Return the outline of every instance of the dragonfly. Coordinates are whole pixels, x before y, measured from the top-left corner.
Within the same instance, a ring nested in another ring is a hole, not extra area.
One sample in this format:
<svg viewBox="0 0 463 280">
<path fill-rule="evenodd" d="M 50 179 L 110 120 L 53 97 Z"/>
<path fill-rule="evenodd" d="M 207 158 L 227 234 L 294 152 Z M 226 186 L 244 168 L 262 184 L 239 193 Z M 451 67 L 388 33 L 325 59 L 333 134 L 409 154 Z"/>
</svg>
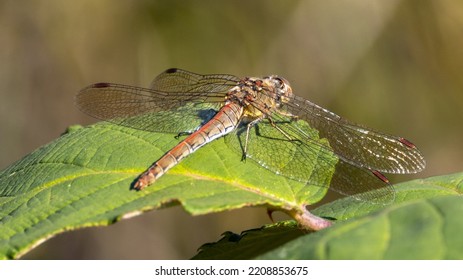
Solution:
<svg viewBox="0 0 463 280">
<path fill-rule="evenodd" d="M 152 132 L 174 133 L 188 136 L 148 168 L 134 183 L 134 189 L 141 190 L 155 182 L 170 169 L 201 147 L 220 137 L 224 136 L 229 147 L 241 154 L 243 159 L 249 158 L 277 174 L 305 184 L 329 188 L 343 195 L 374 203 L 390 204 L 395 198 L 394 189 L 384 173 L 406 174 L 419 172 L 425 168 L 424 157 L 414 144 L 405 138 L 385 134 L 351 122 L 322 107 L 294 94 L 288 81 L 276 75 L 264 77 L 239 77 L 226 74 L 199 74 L 175 68 L 171 68 L 157 76 L 148 88 L 103 82 L 90 85 L 79 92 L 76 97 L 76 103 L 79 109 L 90 116 L 124 126 Z M 322 171 L 334 165 L 334 172 L 331 180 L 327 181 Z M 313 172 L 313 162 L 321 165 L 320 172 Z M 314 135 L 310 129 L 317 131 L 319 135 Z"/>
</svg>

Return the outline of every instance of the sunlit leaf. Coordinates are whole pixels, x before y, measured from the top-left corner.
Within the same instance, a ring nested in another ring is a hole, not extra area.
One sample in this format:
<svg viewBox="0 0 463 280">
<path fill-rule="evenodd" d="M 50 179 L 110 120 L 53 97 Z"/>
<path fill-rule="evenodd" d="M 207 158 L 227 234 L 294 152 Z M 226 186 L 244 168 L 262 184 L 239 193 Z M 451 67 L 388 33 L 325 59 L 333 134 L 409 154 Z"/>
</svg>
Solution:
<svg viewBox="0 0 463 280">
<path fill-rule="evenodd" d="M 75 127 L 53 142 L 36 150 L 0 173 L 0 258 L 16 258 L 28 251 L 35 245 L 60 232 L 85 227 L 111 224 L 125 217 L 130 217 L 141 212 L 179 204 L 188 212 L 195 215 L 234 209 L 249 206 L 266 206 L 287 211 L 300 208 L 320 200 L 326 192 L 326 188 L 305 185 L 278 175 L 261 167 L 251 160 L 243 162 L 240 155 L 228 148 L 223 139 L 219 139 L 199 150 L 158 180 L 155 184 L 141 191 L 131 190 L 131 185 L 138 175 L 179 141 L 174 135 L 150 133 L 108 124 L 100 124 L 85 128 Z M 325 170 L 329 181 L 332 170 Z"/>
<path fill-rule="evenodd" d="M 341 199 L 317 208 L 313 212 L 319 215 L 338 219 L 334 226 L 318 232 L 306 234 L 293 221 L 274 224 L 237 234 L 228 233 L 220 241 L 202 246 L 199 252 L 194 258 L 199 259 L 247 259 L 251 258 L 274 259 L 463 259 L 463 239 L 459 236 L 463 229 L 463 195 L 463 172 L 448 175 L 410 181 L 396 185 L 397 197 L 395 204 L 380 209 L 375 205 L 356 201 L 351 198 Z"/>
</svg>

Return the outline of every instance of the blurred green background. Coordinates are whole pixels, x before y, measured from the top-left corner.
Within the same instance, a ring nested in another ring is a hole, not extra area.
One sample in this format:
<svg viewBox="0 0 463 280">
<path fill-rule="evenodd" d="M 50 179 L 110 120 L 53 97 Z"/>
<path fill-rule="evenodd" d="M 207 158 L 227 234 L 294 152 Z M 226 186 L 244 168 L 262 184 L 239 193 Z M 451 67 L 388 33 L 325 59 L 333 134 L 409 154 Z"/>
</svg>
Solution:
<svg viewBox="0 0 463 280">
<path fill-rule="evenodd" d="M 422 173 L 412 176 L 392 177 L 394 182 L 462 170 L 463 153 L 460 147 L 463 142 L 463 2 L 446 0 L 413 0 L 245 1 L 121 1 L 99 0 L 66 1 L 54 0 L 30 1 L 1 0 L 0 9 L 0 169 L 4 168 L 39 147 L 55 139 L 71 124 L 89 124 L 95 121 L 77 110 L 73 104 L 73 97 L 81 88 L 91 83 L 102 81 L 148 86 L 152 78 L 167 68 L 177 67 L 200 73 L 227 73 L 243 76 L 281 75 L 290 81 L 296 94 L 302 96 L 351 120 L 385 132 L 409 138 L 421 149 L 427 160 L 427 169 Z M 150 213 L 103 228 L 84 229 L 59 235 L 36 248 L 23 258 L 94 259 L 180 259 L 192 257 L 201 244 L 217 240 L 222 232 L 229 230 L 239 232 L 269 222 L 264 209 L 247 209 L 196 217 L 192 217 L 176 207 Z"/>
</svg>

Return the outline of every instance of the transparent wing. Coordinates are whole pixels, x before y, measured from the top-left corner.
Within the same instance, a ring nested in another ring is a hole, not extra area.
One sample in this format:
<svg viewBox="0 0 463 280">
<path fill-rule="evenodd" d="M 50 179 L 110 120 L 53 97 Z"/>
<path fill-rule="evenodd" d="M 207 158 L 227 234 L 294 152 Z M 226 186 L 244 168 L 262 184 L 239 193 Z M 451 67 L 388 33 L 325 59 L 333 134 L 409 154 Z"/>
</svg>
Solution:
<svg viewBox="0 0 463 280">
<path fill-rule="evenodd" d="M 371 170 L 353 165 L 341 159 L 329 148 L 329 142 L 325 139 L 319 139 L 316 131 L 312 129 L 303 121 L 292 121 L 287 117 L 276 114 L 272 114 L 273 125 L 268 119 L 262 120 L 250 129 L 246 156 L 254 160 L 264 167 L 276 173 L 306 184 L 329 188 L 345 196 L 352 196 L 360 200 L 383 204 L 390 204 L 395 199 L 395 192 L 392 186 L 386 181 L 374 175 L 376 173 Z M 243 123 L 231 134 L 226 137 L 226 143 L 235 151 L 242 153 L 246 144 L 246 123 Z M 279 131 L 284 131 L 285 135 Z"/>
<path fill-rule="evenodd" d="M 330 144 L 325 148 L 331 150 L 339 157 L 350 164 L 387 173 L 396 173 L 401 174 L 418 172 L 424 169 L 425 165 L 425 161 L 420 151 L 410 142 L 403 138 L 389 135 L 375 131 L 348 121 L 329 111 L 311 102 L 300 97 L 294 96 L 281 109 L 305 121 L 312 127 L 318 130 L 321 138 L 326 138 Z"/>
<path fill-rule="evenodd" d="M 203 75 L 176 68 L 171 68 L 158 75 L 153 81 L 150 86 L 151 89 L 161 92 L 182 95 L 188 93 L 195 96 L 200 95 L 204 95 L 204 93 L 215 93 L 222 94 L 227 92 L 232 87 L 236 86 L 241 79 L 235 76 L 226 74 L 209 74 Z M 198 100 L 207 101 L 201 98 Z"/>
<path fill-rule="evenodd" d="M 99 83 L 91 85 L 81 90 L 76 97 L 76 104 L 80 110 L 93 117 L 121 125 L 149 131 L 168 132 L 174 133 L 183 132 L 191 132 L 209 120 L 223 104 L 226 92 L 238 83 L 239 78 L 229 75 L 201 75 L 178 69 L 169 69 L 157 76 L 152 83 L 150 88 L 145 88 L 109 83 Z"/>
</svg>

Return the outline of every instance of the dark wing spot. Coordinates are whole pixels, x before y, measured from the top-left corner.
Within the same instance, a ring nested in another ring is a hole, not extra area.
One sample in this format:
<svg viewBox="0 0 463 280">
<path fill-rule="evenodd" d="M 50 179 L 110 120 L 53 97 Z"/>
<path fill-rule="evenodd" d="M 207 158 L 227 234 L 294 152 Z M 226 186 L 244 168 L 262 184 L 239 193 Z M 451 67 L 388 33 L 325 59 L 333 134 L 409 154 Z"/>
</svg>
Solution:
<svg viewBox="0 0 463 280">
<path fill-rule="evenodd" d="M 406 146 L 413 149 L 417 147 L 413 144 L 413 143 L 408 140 L 404 138 L 399 138 L 399 141 Z"/>
<path fill-rule="evenodd" d="M 387 177 L 380 172 L 376 170 L 371 170 L 371 171 L 375 176 L 381 180 L 386 183 L 389 183 L 389 181 Z"/>
<path fill-rule="evenodd" d="M 179 70 L 176 68 L 172 68 L 165 70 L 165 73 L 175 73 Z"/>
<path fill-rule="evenodd" d="M 110 86 L 110 85 L 109 83 L 101 82 L 102 83 L 97 83 L 92 86 L 94 88 L 105 88 Z"/>
</svg>

